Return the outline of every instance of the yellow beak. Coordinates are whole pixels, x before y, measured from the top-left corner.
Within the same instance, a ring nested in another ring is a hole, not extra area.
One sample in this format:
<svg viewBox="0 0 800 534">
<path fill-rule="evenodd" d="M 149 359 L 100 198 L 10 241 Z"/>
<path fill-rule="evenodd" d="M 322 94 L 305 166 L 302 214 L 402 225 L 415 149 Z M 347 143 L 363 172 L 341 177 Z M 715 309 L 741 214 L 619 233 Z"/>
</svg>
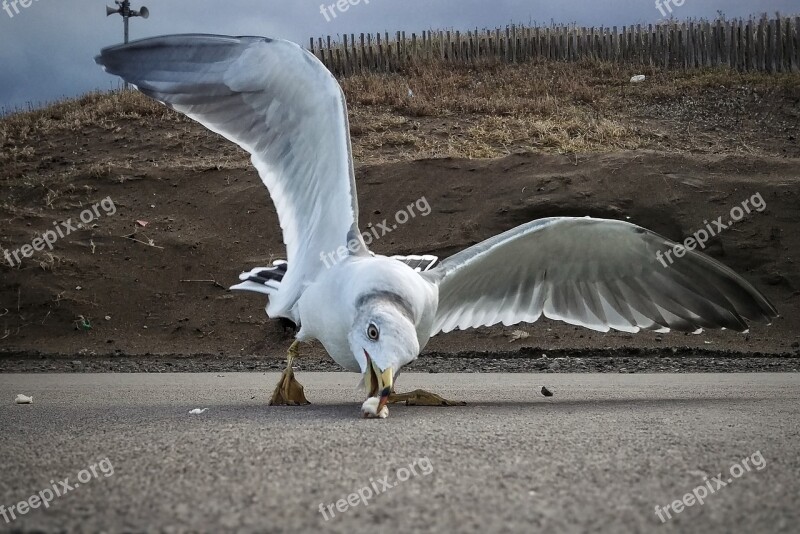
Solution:
<svg viewBox="0 0 800 534">
<path fill-rule="evenodd" d="M 393 369 L 389 367 L 379 375 L 378 380 L 379 384 L 380 398 L 378 409 L 377 410 L 379 414 L 388 402 L 388 398 L 392 391 L 393 381 Z"/>
<path fill-rule="evenodd" d="M 367 361 L 368 367 L 365 372 L 365 378 L 364 383 L 368 397 L 380 396 L 378 411 L 379 413 L 386 404 L 392 391 L 393 381 L 393 370 L 390 366 L 382 372 L 369 355 L 365 349 L 364 351 Z"/>
</svg>

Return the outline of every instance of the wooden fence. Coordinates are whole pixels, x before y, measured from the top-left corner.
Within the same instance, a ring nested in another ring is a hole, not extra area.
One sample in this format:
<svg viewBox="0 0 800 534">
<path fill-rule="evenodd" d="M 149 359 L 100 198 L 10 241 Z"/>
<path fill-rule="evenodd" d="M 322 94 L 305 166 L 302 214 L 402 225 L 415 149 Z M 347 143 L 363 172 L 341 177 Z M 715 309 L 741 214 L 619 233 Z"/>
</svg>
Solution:
<svg viewBox="0 0 800 534">
<path fill-rule="evenodd" d="M 800 70 L 800 16 L 769 18 L 765 16 L 759 20 L 724 20 L 625 26 L 580 28 L 568 26 L 542 28 L 511 25 L 503 29 L 466 31 L 424 31 L 419 35 L 412 33 L 409 38 L 405 32 L 374 34 L 344 35 L 339 41 L 330 37 L 310 40 L 310 49 L 334 74 L 341 75 L 369 72 L 395 72 L 416 64 L 434 61 L 465 64 L 495 61 L 513 63 L 540 59 L 565 61 L 594 60 L 631 63 L 669 69 L 688 69 L 702 67 L 729 67 L 740 71 L 793 72 Z"/>
</svg>

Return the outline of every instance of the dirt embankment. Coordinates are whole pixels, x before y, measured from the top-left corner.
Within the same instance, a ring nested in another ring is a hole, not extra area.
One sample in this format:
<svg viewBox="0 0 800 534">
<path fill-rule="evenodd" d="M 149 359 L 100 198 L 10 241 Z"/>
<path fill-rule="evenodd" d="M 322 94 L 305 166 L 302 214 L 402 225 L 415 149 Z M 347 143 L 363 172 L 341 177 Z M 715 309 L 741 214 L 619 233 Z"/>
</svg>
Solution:
<svg viewBox="0 0 800 534">
<path fill-rule="evenodd" d="M 678 241 L 720 216 L 728 220 L 731 209 L 759 194 L 765 204 L 763 211 L 753 211 L 709 241 L 706 251 L 746 277 L 775 303 L 782 315 L 772 326 L 755 325 L 749 334 L 710 331 L 702 335 L 597 333 L 546 320 L 528 326 L 486 328 L 437 336 L 426 350 L 440 355 L 508 351 L 507 356 L 525 347 L 548 351 L 588 350 L 587 356 L 603 357 L 597 350 L 625 349 L 618 356 L 671 355 L 673 346 L 751 354 L 796 352 L 800 338 L 800 276 L 796 263 L 800 247 L 800 160 L 789 159 L 701 156 L 670 156 L 649 152 L 626 152 L 602 155 L 516 155 L 497 160 L 430 160 L 359 167 L 357 175 L 363 225 L 379 223 L 424 196 L 431 208 L 429 216 L 417 216 L 372 244 L 376 253 L 432 253 L 443 257 L 521 223 L 545 216 L 582 215 L 629 220 Z M 115 214 L 101 213 L 91 225 L 57 241 L 51 254 L 38 253 L 17 268 L 3 266 L 0 287 L 0 346 L 4 351 L 75 355 L 205 354 L 214 359 L 281 362 L 289 339 L 279 324 L 265 318 L 261 296 L 226 291 L 241 271 L 281 257 L 284 250 L 273 206 L 254 170 L 163 171 L 144 167 L 123 178 L 105 174 L 76 181 L 74 191 L 60 194 L 46 213 L 17 211 L 4 229 L 4 242 L 23 245 L 58 221 L 74 218 L 95 201 L 113 198 Z M 320 346 L 305 350 L 316 360 L 325 360 Z M 512 330 L 524 330 L 530 337 L 513 341 Z M 92 328 L 81 327 L 83 317 Z"/>
<path fill-rule="evenodd" d="M 800 276 L 797 265 L 800 242 L 800 78 L 796 73 L 771 76 L 718 70 L 689 72 L 648 70 L 646 83 L 631 85 L 629 67 L 596 63 L 542 63 L 464 68 L 433 64 L 398 75 L 353 76 L 342 81 L 348 99 L 362 222 L 377 225 L 424 196 L 431 208 L 430 216 L 414 218 L 372 244 L 376 253 L 432 253 L 444 257 L 495 234 L 542 216 L 583 215 L 629 220 L 679 241 L 758 194 L 766 204 L 710 240 L 706 251 L 739 272 L 771 298 L 783 316 L 770 327 L 754 326 L 750 333 L 708 332 L 702 335 L 598 333 L 544 320 L 534 325 L 487 328 L 438 336 L 431 341 L 416 369 L 485 369 L 580 370 L 704 369 L 705 362 L 732 362 L 739 356 L 782 355 L 771 363 L 792 366 L 800 354 Z M 290 338 L 278 323 L 266 319 L 262 297 L 228 292 L 240 272 L 284 256 L 284 249 L 273 207 L 245 152 L 185 118 L 131 91 L 65 101 L 46 109 L 0 119 L 0 255 L 20 249 L 57 223 L 73 220 L 104 198 L 114 202 L 114 215 L 100 206 L 88 224 L 13 268 L 0 256 L 0 355 L 0 370 L 28 368 L 57 369 L 266 369 L 280 366 Z M 305 349 L 307 365 L 325 368 L 331 364 L 319 345 Z M 541 361 L 541 352 L 567 361 Z M 686 367 L 695 354 L 698 365 Z"/>
</svg>

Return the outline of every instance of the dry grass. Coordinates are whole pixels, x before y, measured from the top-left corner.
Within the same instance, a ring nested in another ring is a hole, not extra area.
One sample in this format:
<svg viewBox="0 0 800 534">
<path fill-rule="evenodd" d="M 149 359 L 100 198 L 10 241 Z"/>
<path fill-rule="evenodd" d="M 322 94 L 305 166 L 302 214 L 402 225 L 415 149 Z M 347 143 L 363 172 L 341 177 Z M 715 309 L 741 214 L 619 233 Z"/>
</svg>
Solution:
<svg viewBox="0 0 800 534">
<path fill-rule="evenodd" d="M 538 62 L 514 65 L 498 64 L 455 66 L 436 62 L 412 67 L 405 73 L 356 75 L 341 80 L 349 105 L 354 154 L 357 162 L 374 163 L 432 157 L 490 158 L 522 150 L 535 150 L 568 153 L 656 147 L 662 149 L 669 136 L 642 126 L 641 117 L 664 103 L 676 103 L 691 97 L 744 88 L 764 94 L 783 93 L 800 96 L 800 74 L 740 74 L 724 69 L 686 72 L 664 71 L 598 62 Z M 148 142 L 156 143 L 165 149 L 147 160 L 149 167 L 195 170 L 248 168 L 248 158 L 238 149 L 167 108 L 135 92 L 121 91 L 105 94 L 94 93 L 39 110 L 14 114 L 0 119 L 0 162 L 20 174 L 31 170 L 25 166 L 43 158 L 36 148 L 57 135 L 100 130 L 120 135 L 127 131 L 126 124 L 133 122 L 148 129 Z M 92 158 L 88 156 L 73 168 L 60 171 L 67 182 L 80 177 L 122 179 L 129 168 L 141 164 L 134 155 Z M 647 83 L 629 84 L 631 74 L 647 74 Z M 668 121 L 674 110 L 662 111 Z M 676 144 L 673 150 L 692 150 Z"/>
<path fill-rule="evenodd" d="M 67 133 L 80 134 L 88 129 L 99 128 L 108 131 L 120 131 L 122 121 L 131 120 L 153 121 L 154 123 L 167 122 L 188 122 L 188 120 L 162 105 L 135 92 L 127 91 L 120 91 L 109 93 L 91 93 L 76 99 L 68 99 L 39 110 L 16 113 L 0 118 L 0 165 L 10 167 L 0 178 L 5 179 L 12 177 L 14 165 L 42 159 L 41 146 L 50 138 Z M 89 162 L 90 167 L 89 174 L 94 177 L 101 171 L 95 162 Z M 41 150 L 37 155 L 37 147 Z"/>
<path fill-rule="evenodd" d="M 79 131 L 89 126 L 98 126 L 110 129 L 119 127 L 118 121 L 126 119 L 147 119 L 172 122 L 187 120 L 157 102 L 147 98 L 137 92 L 127 91 L 117 91 L 109 93 L 91 93 L 75 99 L 64 100 L 39 110 L 11 114 L 0 119 L 0 146 L 24 146 L 31 138 L 57 130 Z"/>
<path fill-rule="evenodd" d="M 516 65 L 490 64 L 475 67 L 446 65 L 438 63 L 417 66 L 402 74 L 373 74 L 352 76 L 341 80 L 350 108 L 355 157 L 360 161 L 372 163 L 402 159 L 445 156 L 477 158 L 496 157 L 520 150 L 534 150 L 564 153 L 607 151 L 650 147 L 663 138 L 661 134 L 632 125 L 631 117 L 660 102 L 683 99 L 713 91 L 742 87 L 758 91 L 800 93 L 800 74 L 742 74 L 722 69 L 687 72 L 663 72 L 653 69 L 598 62 L 567 63 L 559 62 L 537 62 Z M 640 73 L 648 75 L 648 83 L 634 85 L 629 82 L 631 75 Z"/>
</svg>

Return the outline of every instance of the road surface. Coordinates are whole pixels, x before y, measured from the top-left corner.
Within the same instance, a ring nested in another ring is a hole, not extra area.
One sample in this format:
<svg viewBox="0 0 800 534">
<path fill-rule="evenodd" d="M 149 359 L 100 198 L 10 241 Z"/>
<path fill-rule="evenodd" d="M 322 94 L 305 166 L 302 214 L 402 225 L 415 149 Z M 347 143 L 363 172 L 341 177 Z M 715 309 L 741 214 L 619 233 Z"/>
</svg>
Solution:
<svg viewBox="0 0 800 534">
<path fill-rule="evenodd" d="M 399 532 L 648 532 L 791 532 L 800 522 L 800 374 L 557 374 L 403 374 L 398 389 L 423 387 L 470 404 L 456 408 L 393 407 L 387 420 L 365 420 L 358 417 L 361 397 L 355 374 L 300 373 L 311 407 L 266 407 L 267 396 L 278 377 L 276 373 L 218 374 L 0 374 L 0 515 L 0 530 L 86 531 Z M 32 405 L 13 404 L 17 392 L 34 396 Z M 544 384 L 555 394 L 547 399 L 539 392 Z"/>
</svg>

